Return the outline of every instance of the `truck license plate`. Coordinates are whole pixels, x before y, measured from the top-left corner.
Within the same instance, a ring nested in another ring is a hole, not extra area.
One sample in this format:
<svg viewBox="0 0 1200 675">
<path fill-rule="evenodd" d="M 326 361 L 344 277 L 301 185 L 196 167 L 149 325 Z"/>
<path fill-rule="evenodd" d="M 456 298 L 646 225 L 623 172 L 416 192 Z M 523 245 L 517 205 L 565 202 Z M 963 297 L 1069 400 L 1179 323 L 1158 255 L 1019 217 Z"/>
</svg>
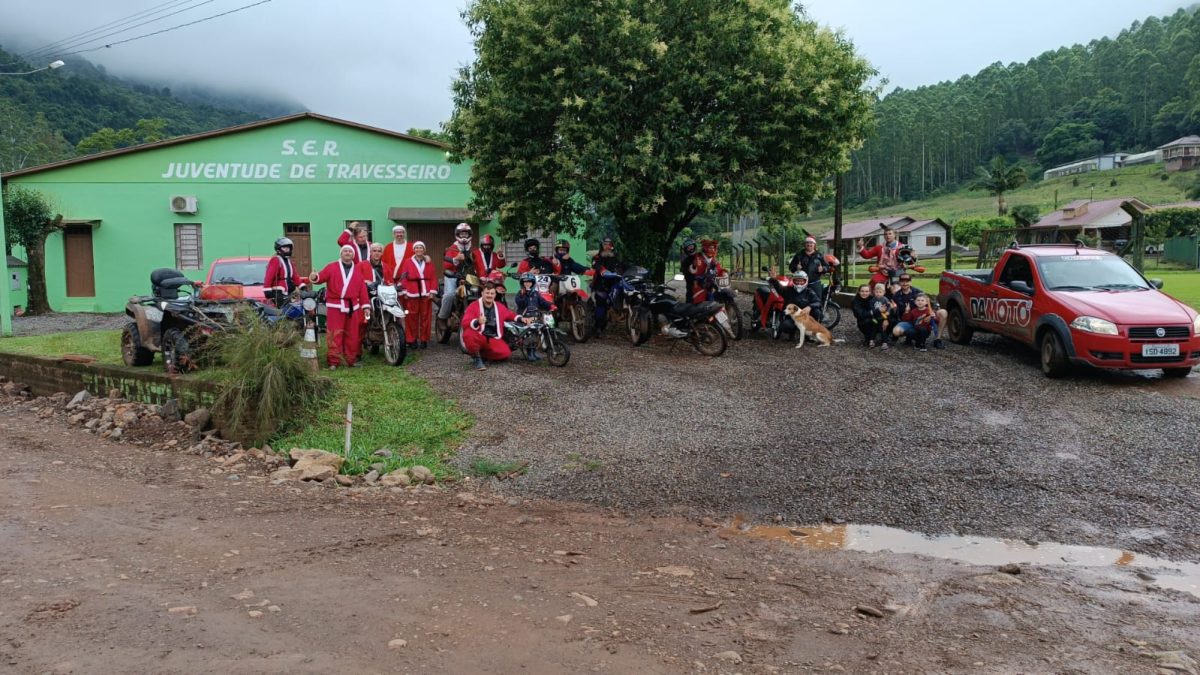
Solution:
<svg viewBox="0 0 1200 675">
<path fill-rule="evenodd" d="M 1180 348 L 1178 344 L 1142 344 L 1142 357 L 1177 357 L 1180 353 Z"/>
</svg>

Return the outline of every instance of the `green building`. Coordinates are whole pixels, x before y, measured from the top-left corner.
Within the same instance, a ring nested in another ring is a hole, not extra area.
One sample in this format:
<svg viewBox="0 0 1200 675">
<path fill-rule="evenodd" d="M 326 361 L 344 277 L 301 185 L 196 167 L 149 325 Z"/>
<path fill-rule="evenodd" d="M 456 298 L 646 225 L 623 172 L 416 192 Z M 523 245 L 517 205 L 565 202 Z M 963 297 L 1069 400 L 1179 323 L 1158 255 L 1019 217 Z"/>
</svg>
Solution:
<svg viewBox="0 0 1200 675">
<path fill-rule="evenodd" d="M 10 172 L 1 180 L 41 191 L 64 217 L 65 231 L 50 236 L 46 245 L 47 291 L 52 310 L 66 312 L 120 312 L 130 296 L 149 293 L 149 272 L 160 267 L 175 267 L 202 281 L 210 263 L 217 258 L 273 255 L 273 240 L 286 235 L 296 242 L 294 256 L 302 273 L 337 259 L 337 238 L 351 220 L 363 223 L 372 231 L 372 241 L 389 242 L 394 224 L 406 225 L 409 241 L 422 240 L 436 260 L 453 240 L 453 227 L 460 222 L 484 223 L 475 236 L 495 232 L 495 221 L 470 213 L 469 163 L 450 164 L 445 146 L 437 142 L 310 113 L 303 113 Z M 520 242 L 505 242 L 504 250 L 510 261 L 522 257 Z M 543 242 L 544 253 L 553 250 Z"/>
</svg>

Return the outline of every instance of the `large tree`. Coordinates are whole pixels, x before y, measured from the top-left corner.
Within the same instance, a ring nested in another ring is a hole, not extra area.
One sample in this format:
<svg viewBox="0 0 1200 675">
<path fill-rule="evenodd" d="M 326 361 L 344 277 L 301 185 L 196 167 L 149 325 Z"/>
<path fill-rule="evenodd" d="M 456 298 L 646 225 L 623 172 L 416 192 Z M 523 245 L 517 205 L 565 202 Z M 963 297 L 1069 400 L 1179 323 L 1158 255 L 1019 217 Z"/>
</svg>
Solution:
<svg viewBox="0 0 1200 675">
<path fill-rule="evenodd" d="M 787 0 L 593 0 L 474 0 L 463 15 L 475 39 L 476 61 L 462 70 L 454 86 L 456 108 L 448 128 L 455 156 L 474 160 L 471 178 L 476 212 L 499 217 L 504 236 L 571 228 L 567 205 L 581 194 L 600 217 L 613 219 L 626 259 L 651 265 L 660 276 L 672 241 L 699 213 L 756 211 L 782 217 L 799 212 L 828 189 L 825 178 L 848 169 L 850 152 L 861 146 L 870 121 L 871 92 L 864 88 L 873 71 L 844 38 L 811 22 Z"/>
<path fill-rule="evenodd" d="M 1003 156 L 995 156 L 988 166 L 977 167 L 977 177 L 970 187 L 976 190 L 984 190 L 997 197 L 998 211 L 998 216 L 1005 216 L 1007 212 L 1007 205 L 1004 195 L 1025 183 L 1027 177 L 1024 169 L 1017 165 L 1008 164 Z"/>
<path fill-rule="evenodd" d="M 12 184 L 5 187 L 2 199 L 6 239 L 5 248 L 8 253 L 15 244 L 25 249 L 29 285 L 27 314 L 35 315 L 50 312 L 45 281 L 45 242 L 49 234 L 62 229 L 62 215 L 53 215 L 53 207 L 39 191 Z"/>
</svg>

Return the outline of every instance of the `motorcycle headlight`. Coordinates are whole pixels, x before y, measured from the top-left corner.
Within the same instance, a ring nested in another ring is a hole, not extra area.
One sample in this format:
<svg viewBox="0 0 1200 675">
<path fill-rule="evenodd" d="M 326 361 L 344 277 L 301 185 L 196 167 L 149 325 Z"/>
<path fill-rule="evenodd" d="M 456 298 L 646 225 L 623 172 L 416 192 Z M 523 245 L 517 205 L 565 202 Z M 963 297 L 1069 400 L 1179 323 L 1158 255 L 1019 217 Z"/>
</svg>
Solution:
<svg viewBox="0 0 1200 675">
<path fill-rule="evenodd" d="M 317 302 L 312 298 L 305 298 L 302 303 L 304 311 L 311 311 L 315 310 Z"/>
<path fill-rule="evenodd" d="M 1071 327 L 1081 331 L 1097 334 L 1106 335 L 1118 335 L 1117 326 L 1112 322 L 1095 317 L 1085 316 L 1080 316 L 1070 323 Z"/>
<path fill-rule="evenodd" d="M 1193 319 L 1193 336 L 1200 336 L 1200 313 Z"/>
</svg>

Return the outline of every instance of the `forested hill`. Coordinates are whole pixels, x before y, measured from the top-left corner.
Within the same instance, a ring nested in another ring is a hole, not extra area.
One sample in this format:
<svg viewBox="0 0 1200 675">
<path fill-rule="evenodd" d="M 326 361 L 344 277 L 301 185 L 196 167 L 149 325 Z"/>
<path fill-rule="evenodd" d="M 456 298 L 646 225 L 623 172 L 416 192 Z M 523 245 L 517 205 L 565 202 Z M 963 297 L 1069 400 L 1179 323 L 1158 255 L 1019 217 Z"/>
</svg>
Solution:
<svg viewBox="0 0 1200 675">
<path fill-rule="evenodd" d="M 1167 17 L 1136 22 L 1117 36 L 1048 51 L 1024 64 L 994 64 L 975 75 L 913 90 L 896 90 L 877 103 L 877 132 L 854 157 L 854 167 L 845 181 L 847 203 L 871 208 L 902 200 L 926 197 L 956 187 L 995 155 L 1028 161 L 1030 178 L 1037 178 L 1045 168 L 1111 151 L 1135 152 L 1153 149 L 1183 135 L 1200 133 L 1200 16 L 1196 5 Z"/>
<path fill-rule="evenodd" d="M 93 151 L 108 148 L 93 143 L 77 148 L 80 141 L 105 128 L 129 133 L 110 135 L 106 142 L 117 146 L 216 129 L 263 118 L 263 114 L 215 106 L 195 101 L 194 91 L 189 102 L 173 95 L 170 90 L 131 82 L 109 75 L 102 69 L 79 57 L 69 57 L 66 67 L 25 76 L 0 77 L 0 172 L 72 157 L 91 147 Z M 0 61 L 6 73 L 30 70 L 37 66 L 23 67 L 16 56 L 0 48 Z"/>
</svg>

